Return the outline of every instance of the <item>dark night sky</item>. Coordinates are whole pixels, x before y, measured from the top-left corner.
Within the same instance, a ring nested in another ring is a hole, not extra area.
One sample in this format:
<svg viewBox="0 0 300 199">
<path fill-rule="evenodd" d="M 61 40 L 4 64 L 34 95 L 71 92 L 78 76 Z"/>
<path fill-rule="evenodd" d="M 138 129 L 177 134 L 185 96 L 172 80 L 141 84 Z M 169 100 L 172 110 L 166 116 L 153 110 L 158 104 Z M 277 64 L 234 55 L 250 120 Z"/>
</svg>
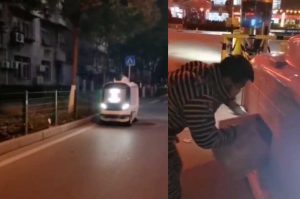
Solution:
<svg viewBox="0 0 300 199">
<path fill-rule="evenodd" d="M 283 9 L 300 9 L 300 0 L 282 0 L 281 7 Z"/>
</svg>

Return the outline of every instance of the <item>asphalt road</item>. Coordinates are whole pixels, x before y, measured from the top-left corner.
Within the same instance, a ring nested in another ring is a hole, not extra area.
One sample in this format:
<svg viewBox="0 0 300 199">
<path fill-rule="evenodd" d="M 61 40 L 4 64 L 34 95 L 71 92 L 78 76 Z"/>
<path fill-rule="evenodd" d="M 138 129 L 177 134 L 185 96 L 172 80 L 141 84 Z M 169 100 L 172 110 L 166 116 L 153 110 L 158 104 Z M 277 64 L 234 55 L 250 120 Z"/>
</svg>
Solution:
<svg viewBox="0 0 300 199">
<path fill-rule="evenodd" d="M 228 32 L 206 31 L 177 30 L 169 28 L 168 31 L 168 41 L 169 39 L 168 48 L 168 70 L 172 71 L 179 67 L 183 64 L 189 61 L 193 61 L 197 60 L 209 63 L 221 62 L 222 34 L 231 34 Z M 269 44 L 271 52 L 276 52 L 280 51 L 280 45 L 283 41 L 270 41 Z"/>
<path fill-rule="evenodd" d="M 167 95 L 159 98 L 144 101 L 142 105 L 139 120 L 132 127 L 118 126 L 103 126 L 96 123 L 91 123 L 78 129 L 71 131 L 42 143 L 35 144 L 13 153 L 0 157 L 0 199 L 7 199 L 125 199 L 167 199 Z"/>
</svg>

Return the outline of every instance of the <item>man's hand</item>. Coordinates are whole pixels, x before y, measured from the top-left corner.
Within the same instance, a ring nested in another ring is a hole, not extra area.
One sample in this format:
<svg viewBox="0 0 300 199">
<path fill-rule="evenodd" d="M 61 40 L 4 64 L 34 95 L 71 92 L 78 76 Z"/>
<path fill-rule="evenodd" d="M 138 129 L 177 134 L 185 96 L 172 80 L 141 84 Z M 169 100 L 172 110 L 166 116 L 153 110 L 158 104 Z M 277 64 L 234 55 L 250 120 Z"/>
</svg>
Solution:
<svg viewBox="0 0 300 199">
<path fill-rule="evenodd" d="M 226 103 L 225 103 L 232 111 L 235 115 L 237 115 L 241 116 L 242 115 L 246 115 L 247 113 L 245 109 L 243 108 L 245 107 L 243 107 L 238 104 L 233 100 L 230 101 Z"/>
<path fill-rule="evenodd" d="M 247 113 L 245 109 L 243 108 L 245 107 L 239 106 L 235 106 L 237 107 L 233 107 L 233 109 L 231 109 L 235 115 L 241 115 L 239 116 L 243 115 L 246 115 Z"/>
</svg>

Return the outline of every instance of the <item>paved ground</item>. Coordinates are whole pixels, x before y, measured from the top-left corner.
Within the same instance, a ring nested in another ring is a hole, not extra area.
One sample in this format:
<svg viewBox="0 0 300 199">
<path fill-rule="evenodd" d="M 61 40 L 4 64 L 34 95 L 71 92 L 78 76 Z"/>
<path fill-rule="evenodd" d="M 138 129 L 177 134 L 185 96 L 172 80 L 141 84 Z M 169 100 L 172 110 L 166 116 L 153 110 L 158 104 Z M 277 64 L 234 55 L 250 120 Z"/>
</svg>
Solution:
<svg viewBox="0 0 300 199">
<path fill-rule="evenodd" d="M 131 127 L 117 126 L 102 126 L 93 123 L 42 143 L 37 144 L 7 155 L 0 157 L 0 199 L 121 199 L 167 199 L 167 95 L 160 98 L 149 100 L 142 105 L 139 121 Z"/>
<path fill-rule="evenodd" d="M 183 160 L 184 168 L 182 179 L 183 189 L 183 199 L 253 199 L 253 197 L 250 188 L 246 179 L 240 180 L 235 179 L 228 175 L 219 164 L 215 161 L 211 150 L 204 150 L 199 147 L 193 142 L 189 142 L 191 138 L 190 134 L 188 130 L 185 130 L 180 136 L 180 144 L 178 144 L 179 152 Z M 218 120 L 229 118 L 233 116 L 227 107 L 223 106 L 222 105 L 216 115 Z"/>
</svg>

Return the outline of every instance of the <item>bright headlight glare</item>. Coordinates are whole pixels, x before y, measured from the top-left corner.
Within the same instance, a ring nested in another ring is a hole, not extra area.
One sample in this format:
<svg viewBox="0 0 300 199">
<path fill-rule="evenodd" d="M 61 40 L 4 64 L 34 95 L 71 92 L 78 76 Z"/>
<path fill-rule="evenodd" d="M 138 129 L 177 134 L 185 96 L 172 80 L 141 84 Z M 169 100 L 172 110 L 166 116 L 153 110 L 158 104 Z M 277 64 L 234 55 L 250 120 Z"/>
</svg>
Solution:
<svg viewBox="0 0 300 199">
<path fill-rule="evenodd" d="M 122 105 L 122 110 L 127 110 L 128 109 L 130 105 L 127 103 L 126 103 Z"/>
<path fill-rule="evenodd" d="M 107 109 L 107 105 L 105 103 L 101 103 L 100 106 L 101 109 Z"/>
</svg>

